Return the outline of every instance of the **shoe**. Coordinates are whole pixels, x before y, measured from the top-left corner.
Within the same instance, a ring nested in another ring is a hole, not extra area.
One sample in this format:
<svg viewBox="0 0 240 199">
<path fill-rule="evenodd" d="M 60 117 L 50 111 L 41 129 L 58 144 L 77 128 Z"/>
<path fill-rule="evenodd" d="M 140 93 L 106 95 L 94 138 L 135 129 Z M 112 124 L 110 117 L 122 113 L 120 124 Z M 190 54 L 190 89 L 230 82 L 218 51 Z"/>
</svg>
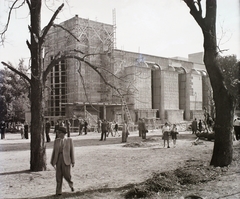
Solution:
<svg viewBox="0 0 240 199">
<path fill-rule="evenodd" d="M 74 192 L 74 187 L 71 187 L 71 191 Z"/>
<path fill-rule="evenodd" d="M 98 141 L 102 141 L 102 139 L 101 139 Z"/>
<path fill-rule="evenodd" d="M 166 148 L 170 148 L 170 146 L 169 146 Z"/>
</svg>

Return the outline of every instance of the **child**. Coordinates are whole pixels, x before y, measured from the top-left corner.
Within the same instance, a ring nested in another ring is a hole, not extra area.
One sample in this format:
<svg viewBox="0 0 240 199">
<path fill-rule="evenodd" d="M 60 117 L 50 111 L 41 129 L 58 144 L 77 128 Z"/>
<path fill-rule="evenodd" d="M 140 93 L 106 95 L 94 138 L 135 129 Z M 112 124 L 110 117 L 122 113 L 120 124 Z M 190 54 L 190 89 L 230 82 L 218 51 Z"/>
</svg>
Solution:
<svg viewBox="0 0 240 199">
<path fill-rule="evenodd" d="M 170 131 L 169 133 L 170 129 L 168 124 L 167 121 L 163 127 L 162 126 L 162 131 L 164 143 L 164 149 L 165 147 L 165 143 L 167 140 L 167 146 L 168 144 L 167 148 L 170 148 L 169 143 L 169 135 Z"/>
<path fill-rule="evenodd" d="M 173 124 L 173 127 L 171 131 L 171 134 L 173 142 L 174 148 L 176 147 L 177 133 L 178 135 L 176 124 Z"/>
</svg>

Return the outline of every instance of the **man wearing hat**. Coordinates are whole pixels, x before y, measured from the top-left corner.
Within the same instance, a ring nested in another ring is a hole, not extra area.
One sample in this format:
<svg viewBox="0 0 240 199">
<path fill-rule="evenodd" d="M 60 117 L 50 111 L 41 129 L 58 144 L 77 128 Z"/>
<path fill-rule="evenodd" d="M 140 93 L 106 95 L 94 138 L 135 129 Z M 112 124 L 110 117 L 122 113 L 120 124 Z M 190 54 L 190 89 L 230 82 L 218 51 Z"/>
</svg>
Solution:
<svg viewBox="0 0 240 199">
<path fill-rule="evenodd" d="M 74 154 L 74 148 L 72 139 L 70 137 L 66 138 L 65 137 L 66 132 L 67 134 L 66 128 L 61 126 L 56 129 L 57 137 L 54 142 L 54 143 L 51 160 L 51 164 L 56 170 L 56 180 L 57 184 L 56 189 L 56 195 L 61 195 L 62 193 L 62 184 L 63 176 L 68 183 L 72 191 L 74 191 L 73 183 L 71 180 L 71 164 L 73 168 L 75 163 Z"/>
</svg>

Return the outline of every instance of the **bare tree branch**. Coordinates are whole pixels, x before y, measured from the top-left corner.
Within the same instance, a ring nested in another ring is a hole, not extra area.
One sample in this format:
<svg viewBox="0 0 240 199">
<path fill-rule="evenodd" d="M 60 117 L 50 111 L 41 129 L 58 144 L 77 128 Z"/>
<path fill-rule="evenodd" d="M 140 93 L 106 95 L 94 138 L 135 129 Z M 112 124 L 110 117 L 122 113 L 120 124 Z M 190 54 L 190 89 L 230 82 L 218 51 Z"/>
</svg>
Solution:
<svg viewBox="0 0 240 199">
<path fill-rule="evenodd" d="M 31 51 L 31 45 L 27 39 L 26 42 L 26 43 L 30 51 Z"/>
<path fill-rule="evenodd" d="M 26 0 L 26 1 L 28 5 L 30 11 L 31 9 L 31 4 L 29 0 Z"/>
<path fill-rule="evenodd" d="M 58 27 L 69 33 L 73 38 L 79 42 L 81 41 L 70 31 L 61 25 L 59 24 L 53 24 L 53 27 Z"/>
<path fill-rule="evenodd" d="M 82 54 L 85 54 L 83 52 L 77 49 L 74 49 L 74 52 L 78 52 Z"/>
<path fill-rule="evenodd" d="M 26 80 L 27 80 L 30 85 L 31 85 L 31 80 L 28 76 L 21 72 L 16 69 L 10 65 L 4 62 L 1 62 L 2 64 L 17 74 L 22 77 Z"/>
<path fill-rule="evenodd" d="M 55 12 L 48 24 L 44 29 L 43 32 L 42 37 L 41 35 L 39 44 L 42 45 L 43 41 L 44 43 L 45 36 L 46 36 L 48 32 L 51 27 L 52 25 L 53 27 L 53 23 L 57 16 L 59 12 L 60 12 L 64 5 L 64 2 L 62 5 L 58 7 L 58 8 Z"/>
<path fill-rule="evenodd" d="M 184 1 L 190 9 L 190 13 L 194 18 L 199 25 L 202 29 L 203 30 L 205 29 L 204 20 L 202 16 L 201 0 L 198 0 L 197 5 L 198 3 L 199 11 L 197 8 L 195 4 L 195 1 L 193 0 L 184 0 Z"/>
<path fill-rule="evenodd" d="M 8 27 L 10 22 L 12 10 L 13 10 L 15 5 L 18 1 L 19 0 L 15 0 L 10 8 L 8 15 L 7 22 L 4 28 L 3 32 L 1 32 L 1 41 L 3 44 L 5 34 L 8 29 Z"/>
</svg>

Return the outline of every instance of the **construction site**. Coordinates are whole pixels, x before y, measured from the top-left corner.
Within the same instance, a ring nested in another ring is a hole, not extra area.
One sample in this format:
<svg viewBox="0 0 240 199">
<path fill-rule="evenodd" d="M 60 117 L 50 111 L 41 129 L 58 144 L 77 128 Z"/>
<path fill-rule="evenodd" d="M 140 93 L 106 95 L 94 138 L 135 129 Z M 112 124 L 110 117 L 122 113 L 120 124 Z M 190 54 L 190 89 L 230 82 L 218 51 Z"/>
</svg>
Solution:
<svg viewBox="0 0 240 199">
<path fill-rule="evenodd" d="M 203 107 L 210 108 L 209 99 L 211 95 L 211 90 L 208 77 L 202 59 L 203 53 L 197 53 L 191 54 L 185 59 L 177 57 L 173 58 L 168 58 L 133 52 L 116 49 L 116 23 L 115 16 L 113 13 L 113 24 L 105 24 L 76 16 L 50 29 L 46 39 L 44 47 L 46 54 L 44 57 L 44 66 L 48 65 L 56 54 L 67 52 L 80 57 L 85 56 L 85 60 L 93 65 L 94 69 L 84 62 L 80 62 L 75 59 L 67 59 L 57 64 L 52 70 L 48 77 L 46 87 L 45 98 L 45 117 L 54 123 L 59 119 L 66 119 L 71 120 L 73 126 L 78 124 L 76 122 L 80 118 L 88 120 L 91 126 L 96 126 L 97 119 L 105 119 L 109 121 L 115 121 L 121 124 L 125 119 L 131 125 L 137 124 L 139 118 L 144 118 L 146 122 L 154 128 L 158 125 L 167 121 L 171 123 L 178 123 L 184 121 L 189 121 L 196 117 L 200 119 L 203 117 Z M 70 34 L 65 29 L 69 30 L 75 37 Z"/>
</svg>

